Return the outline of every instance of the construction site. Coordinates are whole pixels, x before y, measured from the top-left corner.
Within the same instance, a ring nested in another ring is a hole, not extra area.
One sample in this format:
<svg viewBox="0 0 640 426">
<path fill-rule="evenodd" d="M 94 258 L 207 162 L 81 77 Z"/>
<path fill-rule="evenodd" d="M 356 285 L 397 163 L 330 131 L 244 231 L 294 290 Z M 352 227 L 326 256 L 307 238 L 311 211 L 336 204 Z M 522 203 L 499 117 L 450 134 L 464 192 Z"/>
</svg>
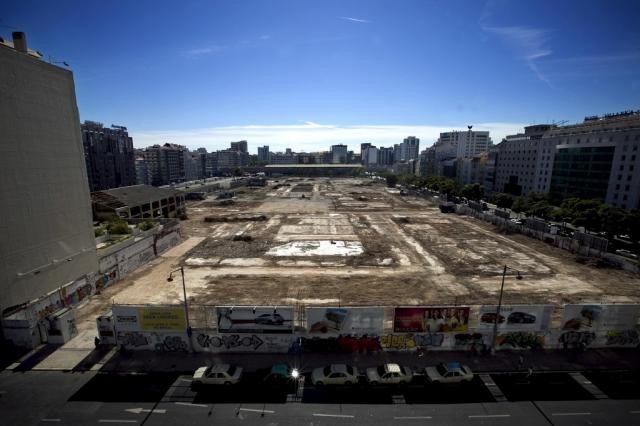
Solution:
<svg viewBox="0 0 640 426">
<path fill-rule="evenodd" d="M 511 268 L 505 279 L 503 298 L 504 304 L 549 304 L 557 306 L 574 303 L 636 303 L 640 300 L 638 276 L 618 269 L 590 266 L 577 262 L 575 255 L 522 235 L 501 233 L 496 227 L 467 216 L 441 213 L 436 200 L 400 195 L 400 191 L 367 179 L 289 178 L 269 181 L 265 187 L 241 187 L 221 197 L 213 194 L 206 199 L 187 203 L 188 219 L 181 222 L 183 242 L 120 282 L 108 287 L 81 310 L 83 319 L 92 321 L 112 304 L 178 304 L 183 302 L 182 288 L 177 281 L 167 282 L 170 271 L 183 265 L 187 297 L 192 310 L 192 322 L 197 326 L 215 326 L 210 319 L 199 314 L 198 306 L 364 306 L 469 305 L 497 304 L 504 264 Z M 523 279 L 515 280 L 515 271 L 519 271 Z"/>
</svg>

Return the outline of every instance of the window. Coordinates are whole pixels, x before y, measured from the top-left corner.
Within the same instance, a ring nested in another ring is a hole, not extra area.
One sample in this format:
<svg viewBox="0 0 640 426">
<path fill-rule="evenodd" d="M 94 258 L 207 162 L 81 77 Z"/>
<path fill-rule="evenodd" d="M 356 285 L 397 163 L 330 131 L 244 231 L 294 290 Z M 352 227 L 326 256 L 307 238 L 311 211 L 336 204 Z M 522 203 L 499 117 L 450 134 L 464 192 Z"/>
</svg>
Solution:
<svg viewBox="0 0 640 426">
<path fill-rule="evenodd" d="M 616 185 L 615 189 L 618 190 L 620 189 L 620 184 L 616 184 Z"/>
<path fill-rule="evenodd" d="M 624 165 L 620 165 L 619 170 L 622 171 L 624 170 Z"/>
<path fill-rule="evenodd" d="M 630 185 L 625 185 L 625 191 L 629 191 L 630 187 Z"/>
<path fill-rule="evenodd" d="M 626 156 L 624 155 L 621 156 L 621 161 L 625 161 L 626 160 Z"/>
<path fill-rule="evenodd" d="M 618 193 L 615 193 L 613 197 L 616 201 L 618 198 Z"/>
</svg>

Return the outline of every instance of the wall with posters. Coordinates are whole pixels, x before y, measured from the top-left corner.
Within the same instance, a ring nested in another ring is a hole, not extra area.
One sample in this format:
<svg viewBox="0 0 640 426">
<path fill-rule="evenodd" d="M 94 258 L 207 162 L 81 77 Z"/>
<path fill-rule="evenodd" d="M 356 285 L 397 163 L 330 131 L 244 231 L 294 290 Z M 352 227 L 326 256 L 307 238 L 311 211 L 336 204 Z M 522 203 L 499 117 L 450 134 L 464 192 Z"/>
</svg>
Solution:
<svg viewBox="0 0 640 426">
<path fill-rule="evenodd" d="M 416 332 L 420 333 L 425 332 L 464 332 L 468 330 L 469 311 L 470 307 L 397 307 L 394 311 L 394 332 Z"/>
<path fill-rule="evenodd" d="M 319 307 L 315 308 L 307 308 L 306 313 L 307 329 L 309 336 L 326 336 L 351 335 L 380 335 L 383 331 L 384 309 L 376 307 L 349 307 L 345 308 L 327 307 Z"/>
<path fill-rule="evenodd" d="M 184 308 L 181 306 L 147 306 L 125 305 L 112 305 L 112 311 L 115 331 L 125 331 L 129 332 L 152 331 L 186 332 L 186 324 Z"/>
<path fill-rule="evenodd" d="M 293 333 L 293 307 L 216 307 L 218 331 L 222 333 Z"/>
<path fill-rule="evenodd" d="M 539 332 L 548 330 L 550 326 L 551 316 L 554 307 L 550 305 L 502 305 L 500 311 L 498 322 L 498 333 L 525 331 L 534 332 Z M 484 331 L 493 330 L 494 324 L 496 319 L 497 305 L 484 305 L 479 307 L 477 314 L 478 318 L 476 329 L 480 331 Z"/>
</svg>

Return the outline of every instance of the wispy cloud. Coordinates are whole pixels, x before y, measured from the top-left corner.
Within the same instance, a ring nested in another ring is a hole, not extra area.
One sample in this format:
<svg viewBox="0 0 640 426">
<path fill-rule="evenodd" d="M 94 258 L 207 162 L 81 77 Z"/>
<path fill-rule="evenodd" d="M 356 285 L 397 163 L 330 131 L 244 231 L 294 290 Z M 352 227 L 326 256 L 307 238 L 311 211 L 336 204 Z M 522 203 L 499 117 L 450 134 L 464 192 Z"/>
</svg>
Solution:
<svg viewBox="0 0 640 426">
<path fill-rule="evenodd" d="M 370 142 L 378 146 L 391 146 L 409 135 L 419 137 L 421 141 L 421 149 L 432 145 L 442 132 L 454 130 L 467 130 L 466 124 L 454 125 L 355 125 L 346 126 L 333 124 L 321 124 L 311 121 L 306 121 L 298 124 L 268 125 L 257 124 L 185 130 L 143 131 L 130 130 L 136 147 L 144 147 L 158 143 L 171 142 L 185 145 L 192 149 L 203 147 L 212 150 L 228 148 L 230 141 L 247 139 L 252 147 L 267 145 L 274 151 L 283 151 L 287 147 L 301 151 L 328 150 L 331 144 L 344 143 L 357 152 L 361 143 Z M 487 122 L 474 125 L 474 130 L 489 130 L 492 138 L 496 144 L 506 135 L 521 132 L 526 123 Z"/>
<path fill-rule="evenodd" d="M 271 35 L 266 34 L 259 36 L 260 40 L 267 40 L 271 38 Z"/>
<path fill-rule="evenodd" d="M 346 20 L 359 23 L 371 23 L 372 21 L 364 19 L 351 17 L 340 17 L 340 19 Z"/>
<path fill-rule="evenodd" d="M 188 56 L 199 56 L 206 55 L 219 52 L 225 49 L 225 47 L 216 45 L 215 46 L 196 48 L 188 50 L 184 53 Z"/>
<path fill-rule="evenodd" d="M 514 48 L 518 57 L 523 60 L 535 75 L 542 81 L 551 86 L 551 83 L 545 75 L 539 70 L 537 62 L 540 59 L 552 54 L 552 50 L 549 46 L 549 31 L 544 29 L 522 26 L 507 26 L 499 27 L 482 25 L 482 29 L 487 32 L 495 34 L 499 36 Z"/>
</svg>

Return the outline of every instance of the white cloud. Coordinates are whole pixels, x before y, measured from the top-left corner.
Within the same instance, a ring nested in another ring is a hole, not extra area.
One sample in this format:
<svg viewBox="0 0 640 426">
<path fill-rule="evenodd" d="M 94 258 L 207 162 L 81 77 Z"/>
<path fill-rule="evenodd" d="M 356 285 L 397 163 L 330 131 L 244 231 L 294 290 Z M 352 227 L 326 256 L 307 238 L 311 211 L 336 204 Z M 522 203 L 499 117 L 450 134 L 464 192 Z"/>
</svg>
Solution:
<svg viewBox="0 0 640 426">
<path fill-rule="evenodd" d="M 259 36 L 260 40 L 267 40 L 271 38 L 271 36 L 267 34 L 266 34 Z"/>
<path fill-rule="evenodd" d="M 482 29 L 487 32 L 495 34 L 501 37 L 514 48 L 518 57 L 522 59 L 536 76 L 542 81 L 551 86 L 551 84 L 547 77 L 540 71 L 537 64 L 537 60 L 552 54 L 552 50 L 548 47 L 549 31 L 543 29 L 521 26 L 507 26 L 503 27 L 487 26 L 482 25 Z"/>
<path fill-rule="evenodd" d="M 371 23 L 371 21 L 363 19 L 350 17 L 340 17 L 340 19 L 346 20 L 359 23 Z"/>
<path fill-rule="evenodd" d="M 415 136 L 421 139 L 421 149 L 432 145 L 439 138 L 439 133 L 454 130 L 467 130 L 466 124 L 452 126 L 430 125 L 359 125 L 345 126 L 315 123 L 308 121 L 300 124 L 264 125 L 255 124 L 250 125 L 207 128 L 186 130 L 144 131 L 129 130 L 136 147 L 142 147 L 169 142 L 181 144 L 193 149 L 204 146 L 209 151 L 228 148 L 231 141 L 248 140 L 251 152 L 256 152 L 257 146 L 268 145 L 272 151 L 284 151 L 288 146 L 295 151 L 324 151 L 329 149 L 331 145 L 341 143 L 347 144 L 350 150 L 358 151 L 361 143 L 370 142 L 378 146 L 391 146 L 402 141 L 406 136 Z M 500 142 L 504 136 L 522 131 L 524 123 L 510 123 L 490 122 L 474 124 L 473 130 L 489 130 L 494 143 Z"/>
<path fill-rule="evenodd" d="M 219 46 L 214 46 L 200 48 L 196 48 L 189 50 L 188 50 L 184 53 L 188 56 L 198 56 L 205 55 L 217 52 L 219 52 L 225 48 L 223 46 Z"/>
</svg>

